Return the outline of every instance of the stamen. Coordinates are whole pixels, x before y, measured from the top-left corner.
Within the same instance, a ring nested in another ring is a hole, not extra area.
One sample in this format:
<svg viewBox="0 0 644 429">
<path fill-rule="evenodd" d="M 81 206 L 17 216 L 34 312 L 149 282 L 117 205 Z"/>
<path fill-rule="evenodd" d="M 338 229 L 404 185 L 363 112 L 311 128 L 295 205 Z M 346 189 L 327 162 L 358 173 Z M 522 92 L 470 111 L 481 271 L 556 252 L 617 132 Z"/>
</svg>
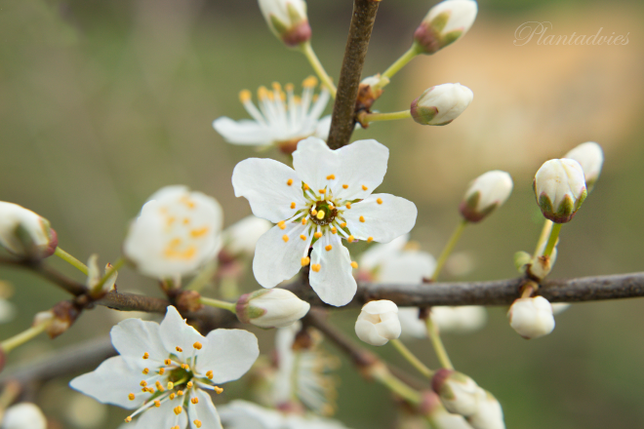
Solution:
<svg viewBox="0 0 644 429">
<path fill-rule="evenodd" d="M 142 358 L 144 359 L 148 359 L 150 355 L 148 355 L 150 354 L 146 352 L 144 353 Z"/>
<path fill-rule="evenodd" d="M 364 217 L 362 216 L 360 216 L 359 219 L 360 222 L 364 223 L 365 221 Z"/>
<path fill-rule="evenodd" d="M 176 396 L 176 395 L 174 392 L 169 395 L 170 400 L 173 400 Z"/>
<path fill-rule="evenodd" d="M 289 240 L 289 239 L 288 235 L 284 234 L 282 238 L 284 242 L 288 242 Z"/>
<path fill-rule="evenodd" d="M 323 234 L 320 232 L 318 231 L 314 233 L 314 237 L 318 239 L 322 237 Z"/>
<path fill-rule="evenodd" d="M 189 365 L 184 363 L 185 364 L 181 364 L 181 368 L 185 370 L 189 370 L 190 369 Z"/>
<path fill-rule="evenodd" d="M 157 380 L 155 384 L 155 385 L 157 389 L 158 390 L 162 392 L 165 390 L 161 384 L 160 381 Z"/>
<path fill-rule="evenodd" d="M 214 391 L 218 394 L 219 394 L 223 393 L 224 389 L 218 386 L 214 386 Z"/>
<path fill-rule="evenodd" d="M 328 244 L 330 245 L 325 246 L 325 250 L 328 251 L 332 250 L 332 245 Z"/>
<path fill-rule="evenodd" d="M 376 198 L 378 199 L 376 200 L 378 204 L 382 204 L 383 202 L 384 201 L 380 198 Z"/>
<path fill-rule="evenodd" d="M 305 183 L 303 183 L 303 187 L 304 191 L 306 191 L 310 189 L 309 185 Z"/>
<path fill-rule="evenodd" d="M 312 264 L 311 266 L 311 270 L 315 272 L 319 272 L 321 268 L 321 265 L 319 264 Z"/>
<path fill-rule="evenodd" d="M 316 86 L 318 82 L 317 78 L 314 76 L 309 76 L 303 81 L 302 86 L 305 88 L 312 88 Z"/>
<path fill-rule="evenodd" d="M 356 261 L 352 261 L 351 264 L 352 268 L 357 269 L 358 267 L 358 263 Z"/>
<path fill-rule="evenodd" d="M 334 203 L 329 202 L 328 205 L 329 210 L 332 210 L 336 207 L 332 204 Z"/>
<path fill-rule="evenodd" d="M 296 208 L 296 204 L 295 202 L 291 202 L 290 207 L 291 209 L 295 209 Z"/>
<path fill-rule="evenodd" d="M 345 228 L 347 227 L 347 223 L 345 222 L 344 222 L 340 224 L 341 228 Z"/>
<path fill-rule="evenodd" d="M 348 235 L 350 236 L 346 239 L 351 243 L 355 240 L 355 237 L 352 235 Z"/>
<path fill-rule="evenodd" d="M 196 420 L 193 421 L 193 422 L 197 428 L 201 428 L 202 424 L 202 422 L 201 421 L 196 419 Z"/>
<path fill-rule="evenodd" d="M 194 348 L 198 350 L 202 349 L 202 344 L 199 342 L 195 342 L 193 345 Z"/>
<path fill-rule="evenodd" d="M 284 230 L 286 227 L 286 223 L 285 221 L 281 221 L 277 223 L 277 225 L 280 229 Z"/>
<path fill-rule="evenodd" d="M 167 389 L 169 390 L 173 390 L 174 388 L 174 383 L 170 381 L 167 384 Z"/>
<path fill-rule="evenodd" d="M 313 207 L 310 211 L 311 215 L 313 216 L 317 216 L 317 212 L 318 213 L 316 209 L 314 208 Z"/>
<path fill-rule="evenodd" d="M 243 103 L 245 103 L 251 100 L 252 96 L 250 91 L 246 89 L 240 91 L 239 96 L 240 101 Z"/>
<path fill-rule="evenodd" d="M 208 227 L 202 227 L 204 228 L 194 229 L 190 231 L 191 237 L 196 238 L 206 235 L 208 233 L 209 229 Z"/>
<path fill-rule="evenodd" d="M 337 229 L 336 227 L 332 227 L 331 230 L 332 234 L 336 234 L 337 233 Z"/>
<path fill-rule="evenodd" d="M 316 217 L 319 220 L 323 220 L 326 215 L 324 211 L 325 210 L 321 210 L 317 212 Z"/>
<path fill-rule="evenodd" d="M 177 348 L 175 348 L 177 352 L 183 352 L 183 349 L 181 347 L 177 346 L 175 347 Z"/>
<path fill-rule="evenodd" d="M 168 366 L 171 365 L 172 362 L 171 359 L 165 359 L 164 362 L 164 364 Z"/>
<path fill-rule="evenodd" d="M 130 393 L 128 396 L 128 399 L 132 401 L 133 400 L 135 399 L 135 395 L 134 393 Z"/>
<path fill-rule="evenodd" d="M 326 179 L 329 180 L 333 180 L 335 179 L 335 175 L 331 174 L 327 176 Z"/>
<path fill-rule="evenodd" d="M 191 403 L 193 404 L 197 404 L 199 401 L 197 397 L 193 397 L 192 399 L 191 397 Z"/>
<path fill-rule="evenodd" d="M 178 406 L 173 409 L 173 410 L 175 414 L 175 415 L 179 415 L 182 411 L 183 407 L 182 406 Z"/>
<path fill-rule="evenodd" d="M 186 384 L 186 388 L 189 389 L 191 389 L 193 387 L 193 383 L 194 382 L 190 381 Z"/>
<path fill-rule="evenodd" d="M 154 400 L 154 406 L 158 408 L 158 406 L 159 408 L 161 404 L 160 400 Z"/>
<path fill-rule="evenodd" d="M 143 379 L 140 383 L 140 386 L 145 387 L 147 386 L 147 382 L 144 380 Z"/>
<path fill-rule="evenodd" d="M 287 183 L 288 186 L 291 186 L 293 183 L 293 179 L 288 179 L 286 183 Z"/>
<path fill-rule="evenodd" d="M 324 194 L 326 193 L 326 189 L 320 189 L 319 192 L 320 194 Z"/>
<path fill-rule="evenodd" d="M 182 396 L 184 395 L 184 391 L 183 390 L 179 390 L 178 392 L 177 390 L 177 394 L 178 396 Z"/>
<path fill-rule="evenodd" d="M 343 189 L 348 189 L 349 185 L 348 184 L 344 184 L 342 185 Z"/>
<path fill-rule="evenodd" d="M 127 417 L 123 420 L 127 423 L 131 422 L 132 421 L 132 417 L 129 416 Z"/>
<path fill-rule="evenodd" d="M 165 372 L 165 368 L 159 368 L 159 375 L 163 375 Z"/>
<path fill-rule="evenodd" d="M 301 225 L 306 225 L 308 220 L 306 219 L 308 218 L 303 218 L 301 222 L 303 224 Z"/>
<path fill-rule="evenodd" d="M 367 191 L 368 189 L 368 187 L 364 185 L 362 185 L 362 187 L 363 191 Z"/>
<path fill-rule="evenodd" d="M 352 208 L 351 203 L 346 203 L 346 207 L 347 209 L 351 209 Z"/>
<path fill-rule="evenodd" d="M 287 83 L 286 85 L 285 83 L 284 89 L 288 92 L 292 92 L 294 89 L 294 85 L 291 83 Z"/>
<path fill-rule="evenodd" d="M 206 375 L 208 379 L 212 380 L 214 376 L 213 371 L 209 370 L 211 371 L 206 372 Z"/>
<path fill-rule="evenodd" d="M 147 375 L 149 372 L 149 368 L 143 368 L 145 369 L 141 372 L 145 375 Z"/>
<path fill-rule="evenodd" d="M 310 262 L 310 258 L 308 257 L 304 257 L 302 258 L 301 259 L 301 266 L 307 266 Z"/>
<path fill-rule="evenodd" d="M 369 243 L 373 241 L 373 237 L 368 237 L 367 242 Z"/>
</svg>

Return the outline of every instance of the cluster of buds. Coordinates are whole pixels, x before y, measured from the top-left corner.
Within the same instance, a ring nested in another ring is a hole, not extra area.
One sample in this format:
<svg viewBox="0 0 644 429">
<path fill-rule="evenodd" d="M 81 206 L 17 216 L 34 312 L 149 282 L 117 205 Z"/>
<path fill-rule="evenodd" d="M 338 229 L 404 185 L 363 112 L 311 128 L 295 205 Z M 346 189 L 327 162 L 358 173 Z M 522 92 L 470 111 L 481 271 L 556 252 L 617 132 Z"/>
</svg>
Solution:
<svg viewBox="0 0 644 429">
<path fill-rule="evenodd" d="M 502 409 L 498 401 L 491 393 L 479 387 L 473 379 L 459 372 L 443 368 L 437 371 L 432 378 L 432 389 L 439 397 L 445 409 L 450 413 L 463 416 L 473 429 L 505 429 Z"/>
<path fill-rule="evenodd" d="M 425 54 L 432 54 L 454 42 L 466 33 L 474 23 L 478 10 L 476 1 L 472 0 L 446 0 L 432 7 L 419 26 L 414 33 L 414 42 L 416 49 Z"/>
<path fill-rule="evenodd" d="M 480 221 L 504 203 L 509 197 L 513 188 L 513 182 L 510 175 L 506 172 L 494 170 L 485 173 L 477 178 L 472 182 L 467 190 L 459 208 L 461 215 L 469 222 L 475 223 Z"/>
<path fill-rule="evenodd" d="M 307 12 L 307 6 L 305 0 L 259 0 L 260 9 L 272 32 L 287 46 L 293 48 L 297 47 L 310 40 L 312 32 L 308 21 Z"/>
<path fill-rule="evenodd" d="M 0 245 L 13 255 L 21 258 L 38 260 L 50 256 L 54 253 L 58 243 L 56 232 L 50 226 L 49 221 L 35 213 L 16 204 L 0 201 Z"/>
<path fill-rule="evenodd" d="M 378 300 L 369 302 L 363 306 L 355 324 L 355 331 L 357 336 L 363 341 L 371 345 L 380 346 L 386 344 L 389 340 L 396 339 L 400 336 L 402 331 L 400 322 L 398 318 L 398 308 L 396 304 L 389 300 Z"/>
<path fill-rule="evenodd" d="M 251 293 L 242 295 L 237 302 L 236 307 L 236 314 L 239 320 L 244 323 L 248 323 L 263 328 L 280 328 L 288 326 L 305 316 L 308 312 L 310 308 L 310 304 L 300 299 L 294 294 L 288 290 L 277 288 L 271 289 L 263 289 L 255 291 Z"/>
</svg>

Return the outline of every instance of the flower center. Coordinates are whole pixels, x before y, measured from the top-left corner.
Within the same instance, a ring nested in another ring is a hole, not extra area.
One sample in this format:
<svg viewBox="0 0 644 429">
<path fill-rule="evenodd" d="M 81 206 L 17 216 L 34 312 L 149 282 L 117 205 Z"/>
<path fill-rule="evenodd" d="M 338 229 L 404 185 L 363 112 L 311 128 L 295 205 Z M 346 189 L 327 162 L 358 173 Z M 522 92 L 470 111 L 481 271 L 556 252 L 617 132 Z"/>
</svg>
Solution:
<svg viewBox="0 0 644 429">
<path fill-rule="evenodd" d="M 326 200 L 316 201 L 310 210 L 310 220 L 317 225 L 324 226 L 331 224 L 335 219 L 338 213 L 338 212 L 334 205 L 330 202 Z"/>
</svg>

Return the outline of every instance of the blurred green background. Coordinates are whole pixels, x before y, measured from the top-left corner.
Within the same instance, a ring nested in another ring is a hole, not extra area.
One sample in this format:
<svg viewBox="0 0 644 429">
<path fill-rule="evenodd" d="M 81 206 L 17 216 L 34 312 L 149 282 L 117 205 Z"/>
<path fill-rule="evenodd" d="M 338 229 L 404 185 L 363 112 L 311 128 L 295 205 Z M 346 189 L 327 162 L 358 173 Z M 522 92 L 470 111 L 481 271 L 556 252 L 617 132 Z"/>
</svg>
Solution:
<svg viewBox="0 0 644 429">
<path fill-rule="evenodd" d="M 18 203 L 48 218 L 58 233 L 60 246 L 83 260 L 97 252 L 103 264 L 118 257 L 127 224 L 150 194 L 166 185 L 181 183 L 216 197 L 224 205 L 227 225 L 250 213 L 246 199 L 235 199 L 229 178 L 236 163 L 251 156 L 283 157 L 275 150 L 258 154 L 251 148 L 228 145 L 211 127 L 212 120 L 223 115 L 238 119 L 247 117 L 237 93 L 276 81 L 299 83 L 311 73 L 303 56 L 283 48 L 267 29 L 255 1 L 187 0 L 2 0 L 0 12 L 0 200 Z M 436 255 L 458 221 L 456 208 L 469 181 L 491 168 L 511 172 L 516 190 L 504 207 L 484 222 L 467 230 L 444 280 L 484 280 L 517 276 L 511 259 L 516 250 L 532 251 L 542 220 L 531 191 L 531 177 L 544 160 L 560 156 L 579 143 L 593 139 L 604 147 L 606 159 L 601 179 L 573 222 L 563 228 L 554 278 L 642 271 L 644 163 L 644 55 L 641 2 L 526 1 L 480 1 L 478 20 L 464 39 L 431 57 L 417 58 L 395 78 L 376 105 L 381 112 L 402 110 L 428 86 L 457 81 L 473 89 L 475 100 L 464 114 L 447 127 L 423 127 L 410 120 L 375 124 L 354 134 L 354 138 L 376 138 L 391 149 L 389 172 L 380 190 L 412 199 L 419 208 L 419 219 L 411 238 Z M 504 308 L 491 308 L 488 326 L 475 335 L 444 337 L 454 365 L 497 396 L 504 409 L 508 429 L 644 428 L 644 316 L 642 300 L 577 304 L 557 318 L 557 328 L 549 337 L 525 342 L 508 327 Z M 363 75 L 381 72 L 410 46 L 412 32 L 432 4 L 415 0 L 382 1 Z M 385 388 L 362 381 L 346 361 L 341 371 L 338 418 L 354 429 L 395 427 L 395 408 Z M 330 74 L 337 80 L 351 11 L 350 0 L 309 1 L 314 48 Z M 48 383 L 37 397 L 46 412 L 66 428 L 115 428 L 126 413 L 113 407 L 105 418 L 75 417 L 84 411 L 100 417 L 104 413 L 70 393 L 62 379 Z M 35 312 L 47 309 L 67 296 L 29 273 L 1 268 L 0 277 L 13 285 L 20 317 L 0 327 L 2 339 L 26 328 Z M 41 338 L 10 354 L 9 364 L 21 362 L 48 350 L 108 332 L 117 319 L 105 308 L 84 313 L 77 325 L 52 342 Z M 629 33 L 627 45 L 577 46 L 514 43 L 516 28 L 527 21 L 552 22 L 551 35 Z M 157 293 L 153 283 L 126 269 L 119 276 L 120 289 Z M 417 342 L 410 346 L 433 367 L 438 366 L 428 344 Z M 351 333 L 356 311 L 338 311 L 334 319 Z M 388 347 L 373 350 L 406 367 Z M 271 350 L 271 332 L 262 334 L 262 351 Z M 56 260 L 50 263 L 82 281 L 73 270 Z"/>
</svg>

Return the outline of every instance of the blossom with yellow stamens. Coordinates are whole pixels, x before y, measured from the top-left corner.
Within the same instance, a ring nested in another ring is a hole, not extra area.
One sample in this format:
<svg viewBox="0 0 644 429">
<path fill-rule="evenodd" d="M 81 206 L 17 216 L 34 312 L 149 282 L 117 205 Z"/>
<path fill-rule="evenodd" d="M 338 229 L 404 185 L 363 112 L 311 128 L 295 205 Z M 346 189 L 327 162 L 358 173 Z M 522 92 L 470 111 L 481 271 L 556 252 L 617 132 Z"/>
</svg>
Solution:
<svg viewBox="0 0 644 429">
<path fill-rule="evenodd" d="M 293 154 L 294 169 L 271 159 L 250 158 L 239 163 L 234 169 L 232 181 L 236 196 L 247 197 L 254 215 L 278 223 L 258 240 L 253 263 L 254 274 L 259 284 L 269 289 L 292 277 L 304 266 L 310 264 L 309 280 L 312 287 L 324 302 L 336 306 L 346 305 L 356 293 L 356 282 L 352 275 L 352 260 L 341 239 L 349 241 L 370 240 L 386 243 L 411 230 L 415 223 L 417 214 L 416 206 L 408 200 L 388 194 L 370 194 L 382 181 L 386 171 L 389 152 L 386 147 L 374 140 L 361 140 L 337 150 L 332 150 L 320 139 L 312 137 L 300 142 L 298 148 Z M 291 201 L 297 204 L 291 209 Z M 309 249 L 312 245 L 312 251 L 309 258 Z"/>
<path fill-rule="evenodd" d="M 285 85 L 284 89 L 277 83 L 273 83 L 272 92 L 261 86 L 258 91 L 258 108 L 251 100 L 251 91 L 245 90 L 240 93 L 240 100 L 252 119 L 244 119 L 235 121 L 227 117 L 220 117 L 213 122 L 213 127 L 230 143 L 242 145 L 270 146 L 277 145 L 284 152 L 291 153 L 295 150 L 299 141 L 308 137 L 313 136 L 326 139 L 328 135 L 331 119 L 330 115 L 320 118 L 330 98 L 328 90 L 324 87 L 318 95 L 313 94 L 318 80 L 314 77 L 309 77 L 303 81 L 303 91 L 301 96 L 294 95 L 294 88 L 292 84 Z"/>
<path fill-rule="evenodd" d="M 71 387 L 101 402 L 135 410 L 125 421 L 132 422 L 134 417 L 139 416 L 131 427 L 140 429 L 169 427 L 182 429 L 195 428 L 221 429 L 220 418 L 206 389 L 221 393 L 222 389 L 216 385 L 237 379 L 247 372 L 259 355 L 259 351 L 256 337 L 248 331 L 220 329 L 214 330 L 204 337 L 184 321 L 174 307 L 168 306 L 166 315 L 161 324 L 137 319 L 127 319 L 112 328 L 111 335 L 113 345 L 120 355 L 108 359 L 92 372 L 77 377 L 70 382 Z M 154 384 L 157 389 L 146 387 Z M 144 368 L 149 370 L 147 374 L 143 374 Z"/>
<path fill-rule="evenodd" d="M 223 220 L 223 213 L 220 205 L 215 199 L 199 192 L 191 192 L 186 186 L 167 186 L 154 193 L 142 208 L 139 216 L 131 224 L 123 248 L 124 254 L 136 267 L 143 274 L 158 278 L 175 278 L 193 272 L 209 261 L 214 259 L 221 246 L 221 231 Z"/>
</svg>

